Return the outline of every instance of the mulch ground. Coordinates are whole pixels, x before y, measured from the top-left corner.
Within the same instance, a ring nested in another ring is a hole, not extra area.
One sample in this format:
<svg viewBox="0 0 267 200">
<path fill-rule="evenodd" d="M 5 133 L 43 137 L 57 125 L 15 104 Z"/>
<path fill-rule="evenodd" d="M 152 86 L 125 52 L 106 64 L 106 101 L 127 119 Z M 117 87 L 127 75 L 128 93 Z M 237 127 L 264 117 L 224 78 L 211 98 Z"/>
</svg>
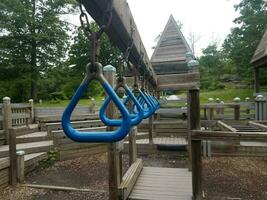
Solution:
<svg viewBox="0 0 267 200">
<path fill-rule="evenodd" d="M 28 175 L 26 181 L 27 183 L 71 187 L 90 189 L 96 190 L 93 192 L 68 192 L 39 189 L 35 189 L 23 187 L 7 187 L 0 195 L 0 200 L 55 200 L 59 199 L 70 200 L 108 200 L 108 177 L 107 154 L 100 155 L 90 156 L 64 161 L 57 162 L 52 166 L 45 169 L 38 169 Z M 203 187 L 206 199 L 229 199 L 260 200 L 267 200 L 267 158 L 213 158 L 203 160 Z M 164 167 L 187 167 L 187 158 L 184 156 L 166 156 L 151 155 L 142 157 L 145 166 Z M 123 156 L 123 171 L 127 170 L 128 162 L 128 156 Z"/>
</svg>

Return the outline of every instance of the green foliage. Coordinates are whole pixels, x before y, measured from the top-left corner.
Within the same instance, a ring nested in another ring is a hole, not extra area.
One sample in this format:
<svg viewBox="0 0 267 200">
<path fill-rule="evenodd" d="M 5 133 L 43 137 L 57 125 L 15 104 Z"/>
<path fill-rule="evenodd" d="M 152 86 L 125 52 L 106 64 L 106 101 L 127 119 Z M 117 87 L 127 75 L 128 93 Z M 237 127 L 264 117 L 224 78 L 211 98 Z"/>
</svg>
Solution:
<svg viewBox="0 0 267 200">
<path fill-rule="evenodd" d="M 62 20 L 60 16 L 71 11 L 71 7 L 66 6 L 70 3 L 74 3 L 70 0 L 1 0 L 0 7 L 0 79 L 3 80 L 11 86 L 7 89 L 3 88 L 5 95 L 11 96 L 13 100 L 21 100 L 30 97 L 36 99 L 40 88 L 39 82 L 42 80 L 43 76 L 47 76 L 48 71 L 61 65 L 66 54 L 68 45 L 68 24 Z M 16 83 L 21 83 L 23 89 L 19 89 L 16 87 Z M 16 93 L 20 95 L 19 97 L 15 95 Z"/>
<path fill-rule="evenodd" d="M 58 161 L 59 155 L 59 150 L 56 148 L 52 149 L 54 150 L 50 150 L 47 154 L 47 158 L 45 159 L 40 161 L 39 163 L 42 168 L 46 168 L 54 164 L 57 159 Z"/>
<path fill-rule="evenodd" d="M 236 10 L 240 12 L 240 16 L 233 21 L 236 25 L 223 43 L 223 48 L 220 50 L 216 44 L 212 44 L 203 50 L 203 54 L 200 59 L 201 85 L 202 89 L 215 90 L 225 88 L 224 84 L 227 82 L 242 82 L 248 85 L 251 83 L 252 75 L 252 68 L 249 63 L 263 34 L 267 27 L 267 2 L 264 0 L 242 0 L 239 4 L 235 6 Z M 262 84 L 266 83 L 265 79 L 267 75 L 262 74 Z"/>
<path fill-rule="evenodd" d="M 240 12 L 240 16 L 233 21 L 237 26 L 233 28 L 228 36 L 224 42 L 223 47 L 224 52 L 228 58 L 232 60 L 234 65 L 236 66 L 236 73 L 244 79 L 250 80 L 252 73 L 252 69 L 249 64 L 252 57 L 256 49 L 258 44 L 264 33 L 267 28 L 267 0 L 243 0 L 236 6 L 236 10 Z"/>
<path fill-rule="evenodd" d="M 90 54 L 91 44 L 84 34 L 82 29 L 78 28 L 73 39 L 73 43 L 70 49 L 69 56 L 67 63 L 68 68 L 69 72 L 68 73 L 72 75 L 67 78 L 66 84 L 62 89 L 68 98 L 71 96 L 76 88 L 80 83 L 84 77 L 86 65 L 90 62 Z M 116 67 L 122 63 L 122 55 L 118 48 L 117 48 L 111 44 L 106 34 L 103 34 L 100 40 L 100 54 L 98 60 L 103 66 L 110 64 Z M 84 96 L 84 98 L 95 96 L 103 96 L 104 94 L 103 88 L 101 86 L 98 81 L 91 81 L 88 91 Z M 93 21 L 90 24 L 91 29 L 94 31 L 98 30 L 100 28 Z"/>
<path fill-rule="evenodd" d="M 224 85 L 219 82 L 220 80 L 221 75 L 224 74 L 224 61 L 222 58 L 222 54 L 218 49 L 217 44 L 213 44 L 211 45 L 210 45 L 202 51 L 203 53 L 199 60 L 200 64 L 201 80 L 201 87 L 204 89 L 215 90 L 224 88 Z"/>
</svg>

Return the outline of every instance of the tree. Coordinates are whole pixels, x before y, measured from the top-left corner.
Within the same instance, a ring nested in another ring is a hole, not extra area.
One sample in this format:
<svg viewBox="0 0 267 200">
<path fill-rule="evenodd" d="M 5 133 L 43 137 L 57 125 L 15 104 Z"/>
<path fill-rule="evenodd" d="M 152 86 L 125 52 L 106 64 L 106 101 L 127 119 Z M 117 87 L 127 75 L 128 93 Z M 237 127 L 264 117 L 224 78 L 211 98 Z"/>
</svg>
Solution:
<svg viewBox="0 0 267 200">
<path fill-rule="evenodd" d="M 64 85 L 62 89 L 65 94 L 68 97 L 72 96 L 73 92 L 83 79 L 86 65 L 90 62 L 90 54 L 91 44 L 87 37 L 86 38 L 81 27 L 79 27 L 75 34 L 69 53 L 69 58 L 66 64 L 68 67 L 68 74 L 70 74 L 66 84 Z M 122 65 L 123 60 L 123 56 L 120 50 L 111 43 L 107 35 L 103 34 L 100 39 L 100 52 L 98 60 L 103 66 L 108 65 L 112 65 L 118 69 L 119 66 Z M 90 89 L 86 95 L 89 96 L 96 96 L 103 95 L 104 91 L 98 82 L 93 81 L 91 84 Z M 96 31 L 100 29 L 95 22 L 91 22 L 90 25 L 92 31 Z"/>
<path fill-rule="evenodd" d="M 217 44 L 211 44 L 206 48 L 202 50 L 202 55 L 199 60 L 200 64 L 201 80 L 201 84 L 202 88 L 207 89 L 216 89 L 220 87 L 219 81 L 220 77 L 223 73 L 224 65 L 222 59 L 222 55 L 220 51 L 218 49 Z"/>
<path fill-rule="evenodd" d="M 240 16 L 234 20 L 236 27 L 232 29 L 230 33 L 224 42 L 223 46 L 224 52 L 228 58 L 233 61 L 237 68 L 237 73 L 242 77 L 248 80 L 251 76 L 251 67 L 249 64 L 252 57 L 263 34 L 267 27 L 267 0 L 242 0 L 239 4 L 235 6 L 235 10 L 240 12 Z"/>
<path fill-rule="evenodd" d="M 67 23 L 62 20 L 60 16 L 63 14 L 69 13 L 72 9 L 70 5 L 75 2 L 72 0 L 2 0 L 0 4 L 0 78 L 6 82 L 9 82 L 13 87 L 17 86 L 12 82 L 17 82 L 22 84 L 21 89 L 17 88 L 17 87 L 13 89 L 13 93 L 20 94 L 15 97 L 19 100 L 29 97 L 37 99 L 39 85 L 38 84 L 43 75 L 47 73 L 51 69 L 58 66 L 64 61 L 68 47 L 68 41 L 69 37 L 67 33 L 69 29 Z"/>
<path fill-rule="evenodd" d="M 201 36 L 200 35 L 195 33 L 191 31 L 190 30 L 188 37 L 189 44 L 192 51 L 193 55 L 195 55 L 195 51 L 197 42 L 201 39 Z"/>
</svg>

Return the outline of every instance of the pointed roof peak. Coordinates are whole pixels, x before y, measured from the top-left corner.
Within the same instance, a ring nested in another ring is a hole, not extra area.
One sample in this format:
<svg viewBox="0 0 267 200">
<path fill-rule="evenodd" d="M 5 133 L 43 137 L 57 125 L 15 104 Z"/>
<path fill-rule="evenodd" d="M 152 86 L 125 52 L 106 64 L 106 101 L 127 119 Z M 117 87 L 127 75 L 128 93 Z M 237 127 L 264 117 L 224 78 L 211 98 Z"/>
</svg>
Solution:
<svg viewBox="0 0 267 200">
<path fill-rule="evenodd" d="M 191 50 L 176 21 L 172 14 L 171 14 L 162 34 L 161 35 L 158 43 L 151 58 L 151 62 L 153 63 L 166 62 L 178 62 L 180 61 L 185 62 L 186 60 L 186 53 Z"/>
<path fill-rule="evenodd" d="M 173 14 L 171 14 L 169 18 L 170 19 L 171 19 L 175 20 Z"/>
<path fill-rule="evenodd" d="M 260 42 L 259 43 L 255 52 L 250 63 L 255 67 L 257 67 L 265 65 L 267 62 L 267 30 L 266 30 Z"/>
</svg>

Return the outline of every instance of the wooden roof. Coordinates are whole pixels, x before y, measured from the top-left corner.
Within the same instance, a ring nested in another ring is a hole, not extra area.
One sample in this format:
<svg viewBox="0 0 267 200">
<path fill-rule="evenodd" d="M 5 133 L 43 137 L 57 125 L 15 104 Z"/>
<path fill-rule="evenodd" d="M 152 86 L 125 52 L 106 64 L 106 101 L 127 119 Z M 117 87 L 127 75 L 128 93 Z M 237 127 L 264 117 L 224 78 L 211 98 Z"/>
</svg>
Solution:
<svg viewBox="0 0 267 200">
<path fill-rule="evenodd" d="M 251 64 L 255 67 L 263 67 L 263 66 L 267 67 L 267 29 L 261 40 L 257 48 L 251 61 Z"/>
<path fill-rule="evenodd" d="M 153 54 L 151 58 L 152 67 L 157 66 L 158 69 L 158 66 L 162 63 L 164 63 L 165 67 L 163 68 L 167 68 L 168 63 L 172 63 L 172 67 L 175 63 L 179 64 L 179 66 L 183 68 L 187 67 L 186 60 L 186 53 L 191 50 L 179 27 L 176 22 L 173 16 L 171 15 L 157 45 Z M 167 72 L 169 71 L 167 70 L 163 70 Z M 177 71 L 178 69 L 180 67 L 177 67 Z M 183 66 L 180 64 L 183 63 Z M 158 70 L 155 72 L 158 74 L 157 72 Z"/>
</svg>

